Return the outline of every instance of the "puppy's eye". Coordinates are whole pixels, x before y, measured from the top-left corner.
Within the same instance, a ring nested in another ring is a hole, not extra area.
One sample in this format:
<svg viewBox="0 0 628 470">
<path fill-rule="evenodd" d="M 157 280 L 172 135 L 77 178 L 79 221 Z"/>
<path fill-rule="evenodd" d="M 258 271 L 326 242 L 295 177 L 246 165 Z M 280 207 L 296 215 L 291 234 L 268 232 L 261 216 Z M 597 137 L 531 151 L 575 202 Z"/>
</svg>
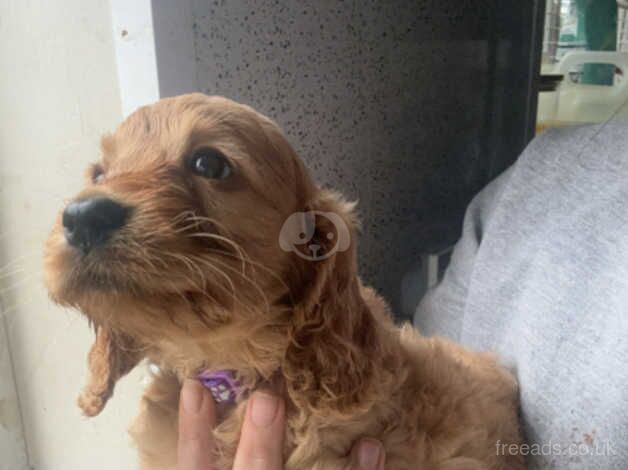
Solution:
<svg viewBox="0 0 628 470">
<path fill-rule="evenodd" d="M 232 171 L 232 168 L 225 156 L 216 149 L 208 148 L 196 150 L 190 158 L 189 163 L 190 170 L 197 175 L 213 179 L 224 179 L 231 175 Z"/>
<path fill-rule="evenodd" d="M 105 177 L 105 173 L 103 168 L 99 165 L 94 165 L 91 172 L 91 176 L 93 183 L 97 184 L 101 183 L 104 179 Z"/>
</svg>

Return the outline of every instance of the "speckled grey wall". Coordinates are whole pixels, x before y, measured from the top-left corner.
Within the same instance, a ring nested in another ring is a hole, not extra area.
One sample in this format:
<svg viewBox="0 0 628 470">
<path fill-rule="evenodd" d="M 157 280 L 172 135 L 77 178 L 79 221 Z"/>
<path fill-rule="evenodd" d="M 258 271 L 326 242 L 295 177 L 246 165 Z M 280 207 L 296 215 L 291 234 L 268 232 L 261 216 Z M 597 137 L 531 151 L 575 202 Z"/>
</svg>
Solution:
<svg viewBox="0 0 628 470">
<path fill-rule="evenodd" d="M 224 95 L 248 104 L 277 120 L 319 181 L 357 199 L 364 229 L 360 241 L 361 274 L 399 309 L 402 278 L 414 268 L 426 248 L 456 239 L 457 221 L 471 191 L 479 187 L 477 167 L 486 125 L 488 80 L 487 65 L 491 49 L 485 37 L 489 22 L 488 2 L 332 1 L 193 1 L 198 86 L 204 93 Z"/>
</svg>

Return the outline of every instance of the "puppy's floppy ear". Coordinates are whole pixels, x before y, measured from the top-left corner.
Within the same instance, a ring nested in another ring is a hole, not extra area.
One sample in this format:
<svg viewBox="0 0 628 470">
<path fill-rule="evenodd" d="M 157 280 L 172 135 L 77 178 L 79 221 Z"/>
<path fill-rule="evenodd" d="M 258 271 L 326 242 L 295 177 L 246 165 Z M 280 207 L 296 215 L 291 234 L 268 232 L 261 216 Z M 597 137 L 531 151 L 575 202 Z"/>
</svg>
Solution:
<svg viewBox="0 0 628 470">
<path fill-rule="evenodd" d="M 374 366 L 377 362 L 377 333 L 373 316 L 363 300 L 356 265 L 356 222 L 353 212 L 353 205 L 346 202 L 337 194 L 321 190 L 316 200 L 312 201 L 308 209 L 317 212 L 315 233 L 312 242 L 321 246 L 320 252 L 323 256 L 316 260 L 304 259 L 295 254 L 297 269 L 294 278 L 299 280 L 300 286 L 293 285 L 293 292 L 301 292 L 294 310 L 290 345 L 287 350 L 282 370 L 287 380 L 287 387 L 290 397 L 297 405 L 314 413 L 331 413 L 342 414 L 356 412 L 355 406 L 368 406 L 372 382 L 374 378 Z M 331 238 L 328 233 L 337 233 Z"/>
<path fill-rule="evenodd" d="M 78 405 L 86 416 L 92 417 L 99 414 L 112 394 L 117 380 L 132 370 L 142 358 L 139 348 L 130 337 L 117 333 L 104 326 L 98 325 L 96 329 L 96 337 L 88 355 L 88 361 L 89 377 L 78 399 Z"/>
</svg>

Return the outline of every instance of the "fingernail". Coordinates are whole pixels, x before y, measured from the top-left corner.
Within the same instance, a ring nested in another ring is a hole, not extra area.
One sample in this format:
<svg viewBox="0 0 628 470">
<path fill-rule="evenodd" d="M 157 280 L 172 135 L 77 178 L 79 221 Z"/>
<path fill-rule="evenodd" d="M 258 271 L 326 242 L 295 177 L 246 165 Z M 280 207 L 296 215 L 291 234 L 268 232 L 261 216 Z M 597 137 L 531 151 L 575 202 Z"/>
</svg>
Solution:
<svg viewBox="0 0 628 470">
<path fill-rule="evenodd" d="M 264 392 L 257 392 L 252 395 L 251 415 L 251 419 L 254 424 L 259 427 L 268 427 L 273 423 L 279 407 L 279 398 Z"/>
<path fill-rule="evenodd" d="M 381 455 L 381 445 L 377 442 L 369 439 L 365 439 L 360 443 L 357 454 L 359 469 L 364 470 L 377 470 Z"/>
<path fill-rule="evenodd" d="M 204 392 L 202 385 L 195 380 L 187 379 L 184 382 L 181 394 L 181 398 L 184 410 L 188 413 L 197 414 L 201 409 L 203 404 Z"/>
</svg>

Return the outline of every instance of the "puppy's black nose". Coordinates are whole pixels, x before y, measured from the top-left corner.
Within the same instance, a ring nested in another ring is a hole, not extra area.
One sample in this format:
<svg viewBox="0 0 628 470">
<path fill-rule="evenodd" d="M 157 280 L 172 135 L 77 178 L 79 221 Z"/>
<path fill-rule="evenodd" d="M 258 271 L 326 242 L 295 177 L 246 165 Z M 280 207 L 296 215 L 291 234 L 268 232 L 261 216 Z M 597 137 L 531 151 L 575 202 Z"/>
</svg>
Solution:
<svg viewBox="0 0 628 470">
<path fill-rule="evenodd" d="M 85 253 L 89 252 L 94 246 L 100 245 L 107 241 L 113 232 L 125 224 L 130 211 L 128 207 L 123 206 L 113 200 L 102 197 L 95 197 L 70 203 L 64 210 L 62 220 L 65 236 L 69 244 L 81 249 Z"/>
</svg>

